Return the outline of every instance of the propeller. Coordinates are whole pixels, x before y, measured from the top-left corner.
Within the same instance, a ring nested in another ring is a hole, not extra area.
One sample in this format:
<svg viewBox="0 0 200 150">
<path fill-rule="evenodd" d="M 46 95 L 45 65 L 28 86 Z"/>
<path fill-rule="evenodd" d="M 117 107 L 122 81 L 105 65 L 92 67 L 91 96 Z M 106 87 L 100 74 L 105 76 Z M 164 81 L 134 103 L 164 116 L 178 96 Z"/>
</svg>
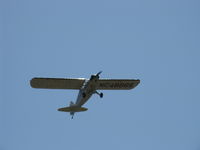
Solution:
<svg viewBox="0 0 200 150">
<path fill-rule="evenodd" d="M 95 76 L 95 74 L 90 76 L 92 77 L 90 78 L 91 80 L 97 78 L 99 78 L 99 75 L 103 72 L 102 71 L 98 72 Z"/>
<path fill-rule="evenodd" d="M 96 75 L 99 79 L 99 75 L 103 72 L 101 71 L 96 74 Z"/>
</svg>

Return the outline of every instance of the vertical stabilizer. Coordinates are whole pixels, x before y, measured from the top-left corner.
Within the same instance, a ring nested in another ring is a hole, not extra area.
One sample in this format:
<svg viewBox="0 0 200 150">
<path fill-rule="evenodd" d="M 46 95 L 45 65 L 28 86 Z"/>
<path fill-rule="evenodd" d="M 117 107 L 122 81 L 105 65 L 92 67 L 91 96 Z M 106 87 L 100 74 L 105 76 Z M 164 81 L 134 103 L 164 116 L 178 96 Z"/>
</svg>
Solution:
<svg viewBox="0 0 200 150">
<path fill-rule="evenodd" d="M 70 106 L 69 104 L 70 107 L 74 105 L 74 102 L 72 101 L 70 101 Z"/>
</svg>

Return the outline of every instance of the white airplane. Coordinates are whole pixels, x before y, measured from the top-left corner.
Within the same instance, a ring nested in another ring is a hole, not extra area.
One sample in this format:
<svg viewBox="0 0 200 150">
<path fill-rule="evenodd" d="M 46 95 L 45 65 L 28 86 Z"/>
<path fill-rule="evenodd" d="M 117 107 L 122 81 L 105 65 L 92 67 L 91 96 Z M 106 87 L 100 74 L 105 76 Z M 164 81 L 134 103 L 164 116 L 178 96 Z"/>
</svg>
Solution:
<svg viewBox="0 0 200 150">
<path fill-rule="evenodd" d="M 101 71 L 95 75 L 91 75 L 90 79 L 80 78 L 71 79 L 69 78 L 34 78 L 30 81 L 31 87 L 36 88 L 55 89 L 74 89 L 79 90 L 79 93 L 75 104 L 71 100 L 69 107 L 67 107 L 59 108 L 58 111 L 67 112 L 69 112 L 73 119 L 75 112 L 80 112 L 89 110 L 83 106 L 93 94 L 97 94 L 102 98 L 104 93 L 100 93 L 96 90 L 127 90 L 132 89 L 137 86 L 140 82 L 140 80 L 128 79 L 99 79 L 99 75 L 100 75 L 102 71 Z"/>
</svg>

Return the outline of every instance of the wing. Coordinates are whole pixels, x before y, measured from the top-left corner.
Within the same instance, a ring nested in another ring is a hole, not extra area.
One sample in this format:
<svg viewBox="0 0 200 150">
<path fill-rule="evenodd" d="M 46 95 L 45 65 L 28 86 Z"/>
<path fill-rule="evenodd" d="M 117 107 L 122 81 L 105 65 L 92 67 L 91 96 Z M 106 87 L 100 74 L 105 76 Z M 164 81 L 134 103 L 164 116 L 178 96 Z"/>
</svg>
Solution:
<svg viewBox="0 0 200 150">
<path fill-rule="evenodd" d="M 36 88 L 54 89 L 80 89 L 82 86 L 85 80 L 86 79 L 75 79 L 59 78 L 34 78 L 30 81 L 31 87 Z"/>
<path fill-rule="evenodd" d="M 97 89 L 102 90 L 125 90 L 132 89 L 137 86 L 140 82 L 140 80 L 128 79 L 122 80 L 124 79 L 100 79 L 98 82 Z"/>
</svg>

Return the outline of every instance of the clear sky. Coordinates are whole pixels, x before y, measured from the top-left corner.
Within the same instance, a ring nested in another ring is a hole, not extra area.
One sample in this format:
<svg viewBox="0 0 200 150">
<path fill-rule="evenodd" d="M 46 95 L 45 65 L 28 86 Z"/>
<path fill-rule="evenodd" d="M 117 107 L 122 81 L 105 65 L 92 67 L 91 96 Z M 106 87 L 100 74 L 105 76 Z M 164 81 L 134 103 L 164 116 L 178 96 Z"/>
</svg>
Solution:
<svg viewBox="0 0 200 150">
<path fill-rule="evenodd" d="M 0 150 L 37 150 L 43 149 L 53 150 L 57 149 L 76 150 L 100 150 L 104 149 L 123 150 L 200 150 L 200 92 L 199 88 L 200 82 L 200 1 L 196 0 L 105 0 L 98 1 L 90 0 L 4 0 L 0 2 L 1 15 L 0 29 L 0 54 L 1 58 L 0 83 Z M 102 100 L 95 94 L 84 106 L 90 110 L 75 115 L 73 121 L 67 113 L 58 112 L 57 108 L 66 106 L 71 101 L 75 101 L 78 91 L 72 90 L 44 90 L 31 88 L 29 84 L 30 79 L 34 77 L 68 77 L 73 78 L 80 77 L 86 78 L 102 70 L 101 78 L 132 78 L 141 80 L 140 85 L 131 91 L 101 91 L 105 94 Z"/>
</svg>

